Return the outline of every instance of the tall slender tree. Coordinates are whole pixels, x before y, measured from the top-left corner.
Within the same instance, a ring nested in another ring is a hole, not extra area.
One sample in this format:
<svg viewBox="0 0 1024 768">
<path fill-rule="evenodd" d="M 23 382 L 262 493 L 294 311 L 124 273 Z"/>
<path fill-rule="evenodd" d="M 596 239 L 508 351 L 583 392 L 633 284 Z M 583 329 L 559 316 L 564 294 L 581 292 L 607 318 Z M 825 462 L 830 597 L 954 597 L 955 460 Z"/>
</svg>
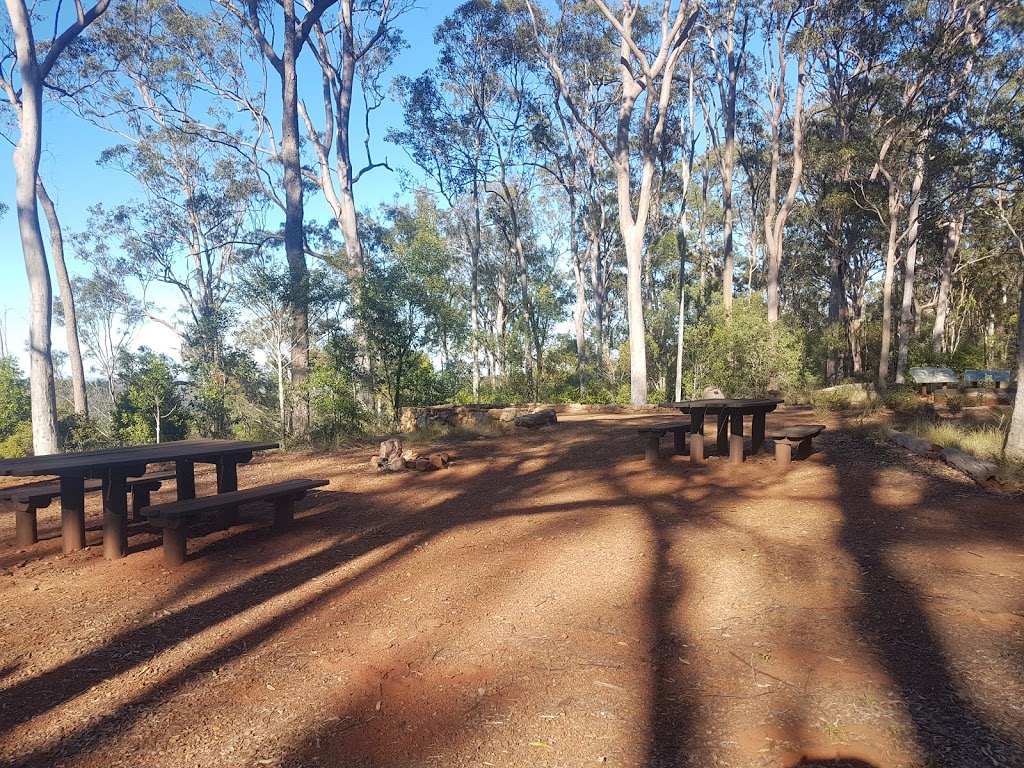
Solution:
<svg viewBox="0 0 1024 768">
<path fill-rule="evenodd" d="M 609 159 L 615 171 L 618 197 L 618 219 L 627 260 L 627 302 L 630 362 L 631 403 L 646 404 L 648 387 L 642 276 L 644 237 L 651 209 L 653 184 L 658 157 L 662 150 L 676 69 L 698 14 L 698 8 L 688 0 L 665 0 L 660 9 L 651 9 L 640 0 L 624 0 L 617 13 L 601 0 L 595 0 L 595 5 L 618 36 L 619 82 L 619 104 L 613 141 L 591 127 L 579 103 L 580 93 L 572 89 L 562 66 L 559 39 L 560 24 L 545 24 L 533 0 L 527 0 L 538 49 L 574 118 L 589 131 Z M 562 17 L 574 11 L 567 1 L 559 4 Z"/>
</svg>

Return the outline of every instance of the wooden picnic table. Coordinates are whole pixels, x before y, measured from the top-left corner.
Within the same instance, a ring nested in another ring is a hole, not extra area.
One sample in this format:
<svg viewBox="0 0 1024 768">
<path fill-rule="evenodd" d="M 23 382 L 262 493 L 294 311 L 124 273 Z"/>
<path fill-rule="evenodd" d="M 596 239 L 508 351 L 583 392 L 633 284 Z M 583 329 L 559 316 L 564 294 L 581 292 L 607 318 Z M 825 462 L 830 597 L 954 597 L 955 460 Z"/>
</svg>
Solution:
<svg viewBox="0 0 1024 768">
<path fill-rule="evenodd" d="M 207 439 L 195 439 L 128 447 L 0 460 L 0 476 L 55 476 L 60 478 L 63 550 L 69 552 L 85 547 L 84 486 L 86 479 L 102 479 L 104 555 L 107 559 L 118 559 L 128 555 L 126 478 L 144 475 L 148 464 L 174 462 L 178 501 L 195 498 L 194 464 L 199 463 L 215 464 L 218 494 L 237 490 L 237 465 L 249 462 L 255 452 L 279 447 L 278 443 Z"/>
<path fill-rule="evenodd" d="M 691 435 L 699 434 L 704 436 L 704 420 L 707 415 L 715 415 L 717 419 L 717 451 L 719 455 L 729 454 L 729 434 L 743 436 L 744 432 L 744 416 L 752 415 L 751 454 L 757 454 L 764 445 L 766 414 L 775 410 L 778 405 L 783 403 L 783 399 L 711 398 L 707 399 L 662 403 L 660 407 L 675 408 L 691 416 Z"/>
</svg>

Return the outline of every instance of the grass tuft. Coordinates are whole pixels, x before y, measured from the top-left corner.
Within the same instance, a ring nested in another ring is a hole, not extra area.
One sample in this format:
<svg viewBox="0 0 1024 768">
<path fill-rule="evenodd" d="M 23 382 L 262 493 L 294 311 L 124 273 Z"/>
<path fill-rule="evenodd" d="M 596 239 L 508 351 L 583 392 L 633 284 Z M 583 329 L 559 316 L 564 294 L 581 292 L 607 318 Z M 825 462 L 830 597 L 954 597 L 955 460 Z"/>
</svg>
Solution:
<svg viewBox="0 0 1024 768">
<path fill-rule="evenodd" d="M 917 418 L 909 421 L 904 425 L 905 431 L 943 446 L 956 448 L 983 460 L 1003 463 L 1004 429 L 993 426 L 971 426 L 946 422 L 940 422 L 925 418 Z"/>
</svg>

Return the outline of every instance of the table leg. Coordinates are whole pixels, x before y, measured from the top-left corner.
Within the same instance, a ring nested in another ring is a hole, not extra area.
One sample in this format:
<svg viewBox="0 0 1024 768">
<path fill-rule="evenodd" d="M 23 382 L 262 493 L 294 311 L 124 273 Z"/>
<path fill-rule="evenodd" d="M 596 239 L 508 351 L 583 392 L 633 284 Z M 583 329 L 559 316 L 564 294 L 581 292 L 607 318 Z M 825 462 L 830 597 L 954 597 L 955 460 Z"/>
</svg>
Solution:
<svg viewBox="0 0 1024 768">
<path fill-rule="evenodd" d="M 691 412 L 691 436 L 696 434 L 703 435 L 704 433 L 705 409 L 694 409 Z"/>
<path fill-rule="evenodd" d="M 112 471 L 104 475 L 102 488 L 103 502 L 103 518 L 104 558 L 112 560 L 123 558 L 128 554 L 128 520 L 126 475 Z"/>
<path fill-rule="evenodd" d="M 728 455 L 729 449 L 729 429 L 730 415 L 724 410 L 718 413 L 717 418 L 717 436 L 716 449 L 719 456 Z"/>
<path fill-rule="evenodd" d="M 194 463 L 190 461 L 179 460 L 175 463 L 177 500 L 181 501 L 195 498 L 195 484 Z"/>
<path fill-rule="evenodd" d="M 757 411 L 752 416 L 751 454 L 756 455 L 762 450 L 765 437 L 766 412 L 762 411 Z"/>
<path fill-rule="evenodd" d="M 62 547 L 65 554 L 85 547 L 84 479 L 80 477 L 69 477 L 65 476 L 60 478 L 62 521 Z"/>
<path fill-rule="evenodd" d="M 217 484 L 218 494 L 232 492 L 238 490 L 237 473 L 237 463 L 230 460 L 222 460 L 216 464 L 217 474 Z M 238 505 L 232 505 L 223 508 L 222 512 L 225 525 L 229 526 L 237 523 L 238 517 Z"/>
</svg>

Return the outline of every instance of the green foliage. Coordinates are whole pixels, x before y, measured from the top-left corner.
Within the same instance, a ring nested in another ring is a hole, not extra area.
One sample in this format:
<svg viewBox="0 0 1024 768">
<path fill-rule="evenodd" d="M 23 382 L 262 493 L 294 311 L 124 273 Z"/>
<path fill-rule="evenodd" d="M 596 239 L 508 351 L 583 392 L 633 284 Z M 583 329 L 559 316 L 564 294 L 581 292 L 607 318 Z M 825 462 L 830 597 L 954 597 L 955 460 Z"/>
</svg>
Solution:
<svg viewBox="0 0 1024 768">
<path fill-rule="evenodd" d="M 58 440 L 63 452 L 74 452 L 104 448 L 114 446 L 113 436 L 106 430 L 98 419 L 87 418 L 59 406 L 58 419 Z"/>
<path fill-rule="evenodd" d="M 718 386 L 729 396 L 758 396 L 798 385 L 804 377 L 801 361 L 802 337 L 798 329 L 790 327 L 785 320 L 769 324 L 765 304 L 756 296 L 753 301 L 735 301 L 730 315 L 721 304 L 713 305 L 703 319 L 688 332 L 684 348 L 684 381 L 690 394 L 698 394 L 706 386 Z"/>
<path fill-rule="evenodd" d="M 0 448 L 4 457 L 11 457 L 31 454 L 32 440 L 31 415 L 29 384 L 14 357 L 2 357 L 0 361 L 0 440 L 4 444 Z"/>
<path fill-rule="evenodd" d="M 16 425 L 13 431 L 0 442 L 0 458 L 13 458 L 31 455 L 33 448 L 33 438 L 31 421 L 24 421 Z"/>
<path fill-rule="evenodd" d="M 921 401 L 916 388 L 909 386 L 896 386 L 889 389 L 883 398 L 884 405 L 898 415 L 915 415 L 926 411 L 931 406 Z"/>
<path fill-rule="evenodd" d="M 308 390 L 311 408 L 311 438 L 316 444 L 333 445 L 347 437 L 358 436 L 365 431 L 368 421 L 368 416 L 356 397 L 355 382 L 357 378 L 356 347 L 351 337 L 341 334 L 332 336 L 325 347 L 316 357 L 308 382 Z"/>
<path fill-rule="evenodd" d="M 122 352 L 118 362 L 119 372 L 124 389 L 117 398 L 111 417 L 113 432 L 118 442 L 131 445 L 182 439 L 188 435 L 186 410 L 180 390 L 176 387 L 174 377 L 177 367 L 167 356 L 143 347 L 136 353 Z"/>
</svg>

